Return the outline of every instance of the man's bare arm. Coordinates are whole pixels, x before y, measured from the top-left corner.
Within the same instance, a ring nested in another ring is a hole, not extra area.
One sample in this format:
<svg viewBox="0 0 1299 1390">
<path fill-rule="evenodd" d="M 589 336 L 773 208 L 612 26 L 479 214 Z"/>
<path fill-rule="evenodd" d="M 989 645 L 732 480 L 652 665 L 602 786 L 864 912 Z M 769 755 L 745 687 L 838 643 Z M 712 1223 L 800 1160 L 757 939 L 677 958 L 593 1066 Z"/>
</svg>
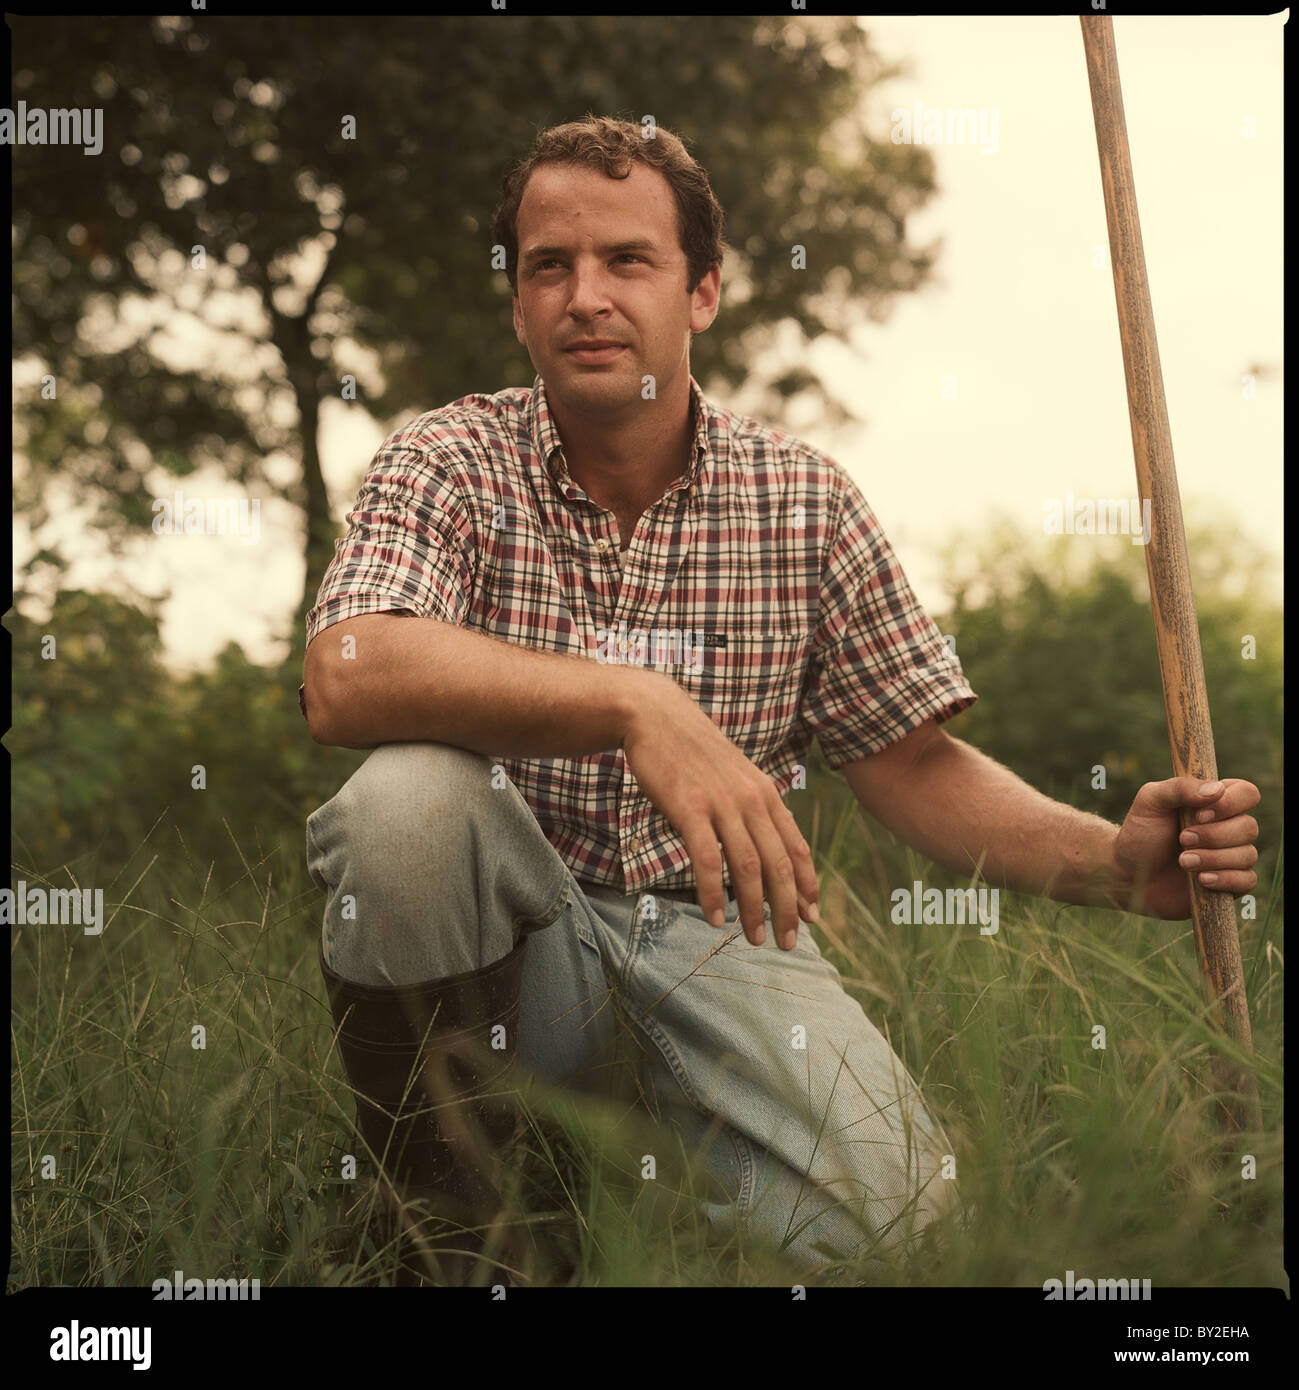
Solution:
<svg viewBox="0 0 1299 1390">
<path fill-rule="evenodd" d="M 367 749 L 389 742 L 434 741 L 501 756 L 538 757 L 572 756 L 620 748 L 637 705 L 644 701 L 648 683 L 668 683 L 661 673 L 519 646 L 432 619 L 377 612 L 352 618 L 322 630 L 307 648 L 304 677 L 308 724 L 317 743 Z"/>
<path fill-rule="evenodd" d="M 304 679 L 309 728 L 318 743 L 363 748 L 394 742 L 441 742 L 483 753 L 527 758 L 566 757 L 619 748 L 642 791 L 683 837 L 692 861 L 700 905 L 714 925 L 724 925 L 723 863 L 729 866 L 742 924 L 755 946 L 765 939 L 763 902 L 769 902 L 779 943 L 788 950 L 796 944 L 799 915 L 814 921 L 819 889 L 810 849 L 770 778 L 735 746 L 683 688 L 661 672 L 515 646 L 432 619 L 370 613 L 333 625 L 316 636 L 307 650 Z"/>
<path fill-rule="evenodd" d="M 982 874 L 988 883 L 1077 905 L 1123 906 L 1125 897 L 1114 863 L 1114 845 L 1119 826 L 1051 799 L 967 743 L 947 735 L 931 719 L 879 754 L 844 767 L 843 773 L 863 809 L 939 865 L 967 874 L 983 856 Z"/>
</svg>

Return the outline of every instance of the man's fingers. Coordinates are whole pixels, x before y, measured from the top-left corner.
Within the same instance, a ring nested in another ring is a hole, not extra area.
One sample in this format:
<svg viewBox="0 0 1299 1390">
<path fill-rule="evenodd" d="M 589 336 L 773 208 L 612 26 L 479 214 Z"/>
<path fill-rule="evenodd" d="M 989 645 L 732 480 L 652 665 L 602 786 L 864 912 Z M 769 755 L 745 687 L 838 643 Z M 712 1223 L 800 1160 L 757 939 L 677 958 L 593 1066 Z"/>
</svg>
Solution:
<svg viewBox="0 0 1299 1390">
<path fill-rule="evenodd" d="M 1258 861 L 1258 850 L 1252 845 L 1242 845 L 1220 850 L 1184 850 L 1179 857 L 1179 864 L 1185 869 L 1198 872 L 1225 869 L 1242 869 L 1249 868 Z"/>
<path fill-rule="evenodd" d="M 762 856 L 763 874 L 767 900 L 771 905 L 773 927 L 777 940 L 783 944 L 792 936 L 796 936 L 798 927 L 798 909 L 794 867 L 780 835 L 765 809 L 759 809 L 747 823 L 755 844 Z"/>
<path fill-rule="evenodd" d="M 740 919 L 746 935 L 753 945 L 761 945 L 765 939 L 765 923 L 763 890 L 762 859 L 744 822 L 737 814 L 732 813 L 726 820 L 721 821 L 719 825 L 734 894 L 739 908 Z"/>
<path fill-rule="evenodd" d="M 1258 875 L 1252 871 L 1233 870 L 1199 874 L 1199 881 L 1204 887 L 1213 891 L 1230 893 L 1237 896 L 1254 891 L 1258 883 Z"/>
<path fill-rule="evenodd" d="M 1258 822 L 1250 815 L 1236 815 L 1229 818 L 1202 825 L 1196 824 L 1183 831 L 1180 836 L 1180 843 L 1183 848 L 1222 848 L 1250 844 L 1257 839 L 1259 832 Z"/>
<path fill-rule="evenodd" d="M 716 926 L 724 926 L 726 897 L 723 884 L 723 857 L 713 824 L 706 820 L 699 820 L 682 827 L 680 832 L 690 855 L 695 874 L 698 900 L 706 919 Z"/>
<path fill-rule="evenodd" d="M 776 940 L 788 947 L 796 940 L 799 920 L 818 921 L 819 882 L 809 847 L 769 778 L 765 779 L 766 795 L 757 795 L 748 783 L 742 796 L 730 798 L 711 815 L 706 800 L 697 803 L 693 820 L 677 825 L 694 865 L 699 906 L 713 926 L 724 926 L 726 901 L 722 868 L 729 867 L 732 890 L 738 905 L 741 924 L 749 941 L 760 946 L 765 940 L 764 902 L 770 903 Z"/>
<path fill-rule="evenodd" d="M 1226 778 L 1221 781 L 1224 789 L 1219 796 L 1200 796 L 1196 803 L 1202 807 L 1195 812 L 1191 822 L 1196 825 L 1227 822 L 1258 805 L 1262 794 L 1254 784 L 1244 779 Z"/>
<path fill-rule="evenodd" d="M 786 850 L 794 866 L 796 890 L 800 900 L 799 911 L 804 921 L 815 921 L 819 919 L 819 880 L 811 852 L 791 812 L 777 796 L 778 811 L 775 815 L 777 827 L 781 831 Z"/>
<path fill-rule="evenodd" d="M 1262 796 L 1255 785 L 1243 779 L 1225 778 L 1213 782 L 1191 777 L 1176 777 L 1145 784 L 1139 789 L 1138 798 L 1146 811 L 1170 811 L 1185 807 L 1194 809 L 1196 818 L 1205 821 L 1227 818 L 1247 810 L 1258 804 Z M 1205 786 L 1212 789 L 1206 793 Z"/>
</svg>

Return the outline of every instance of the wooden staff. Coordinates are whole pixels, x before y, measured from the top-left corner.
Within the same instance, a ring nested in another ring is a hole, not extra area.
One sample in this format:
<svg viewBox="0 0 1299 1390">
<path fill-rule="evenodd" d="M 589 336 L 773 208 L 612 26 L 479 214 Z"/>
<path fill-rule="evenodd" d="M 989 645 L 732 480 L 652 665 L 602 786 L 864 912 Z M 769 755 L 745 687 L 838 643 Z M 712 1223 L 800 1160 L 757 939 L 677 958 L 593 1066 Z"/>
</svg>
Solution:
<svg viewBox="0 0 1299 1390">
<path fill-rule="evenodd" d="M 1140 500 L 1150 499 L 1151 538 L 1145 548 L 1161 678 L 1175 775 L 1215 782 L 1218 776 L 1184 528 L 1142 240 L 1111 17 L 1081 16 L 1102 180 Z M 1253 1049 L 1233 897 L 1227 892 L 1207 890 L 1191 872 L 1190 887 L 1197 950 L 1206 993 L 1214 1004 L 1213 1019 L 1249 1052 Z M 1229 1130 L 1262 1129 L 1258 1095 L 1253 1073 L 1218 1055 L 1214 1068 L 1224 1126 Z M 1184 807 L 1179 816 L 1182 829 L 1190 825 L 1194 811 Z"/>
</svg>

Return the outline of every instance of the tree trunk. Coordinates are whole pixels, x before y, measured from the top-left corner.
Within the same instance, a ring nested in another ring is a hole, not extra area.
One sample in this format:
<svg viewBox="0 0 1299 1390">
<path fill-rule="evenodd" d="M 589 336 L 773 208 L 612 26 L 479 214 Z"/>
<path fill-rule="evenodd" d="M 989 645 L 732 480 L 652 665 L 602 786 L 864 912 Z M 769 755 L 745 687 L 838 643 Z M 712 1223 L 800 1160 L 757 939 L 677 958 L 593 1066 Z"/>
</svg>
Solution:
<svg viewBox="0 0 1299 1390">
<path fill-rule="evenodd" d="M 328 492 L 321 468 L 319 449 L 319 422 L 322 391 L 328 378 L 312 355 L 309 322 L 314 295 L 304 315 L 291 318 L 272 312 L 272 337 L 282 356 L 299 409 L 302 456 L 301 502 L 304 515 L 304 582 L 290 633 L 289 663 L 300 668 L 306 645 L 305 620 L 314 603 L 321 580 L 332 556 L 335 533 Z"/>
<path fill-rule="evenodd" d="M 305 626 L 307 614 L 314 605 L 319 587 L 332 556 L 335 530 L 327 488 L 321 471 L 318 434 L 321 396 L 314 373 L 310 385 L 300 395 L 303 466 L 303 481 L 305 493 L 305 567 L 304 586 L 295 617 L 291 637 L 293 658 L 300 658 L 305 652 Z"/>
</svg>

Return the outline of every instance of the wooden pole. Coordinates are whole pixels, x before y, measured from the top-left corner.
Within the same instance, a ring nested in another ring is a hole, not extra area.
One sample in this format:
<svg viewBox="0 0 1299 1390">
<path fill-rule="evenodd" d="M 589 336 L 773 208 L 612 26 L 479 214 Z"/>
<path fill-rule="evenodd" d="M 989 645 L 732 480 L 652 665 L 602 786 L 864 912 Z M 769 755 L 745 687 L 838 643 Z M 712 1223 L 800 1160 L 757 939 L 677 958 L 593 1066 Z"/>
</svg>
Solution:
<svg viewBox="0 0 1299 1390">
<path fill-rule="evenodd" d="M 1145 548 L 1160 671 L 1175 775 L 1213 781 L 1218 777 L 1185 535 L 1140 226 L 1111 17 L 1087 15 L 1081 21 L 1099 155 L 1140 501 L 1150 500 L 1150 539 Z M 1218 1025 L 1249 1052 L 1253 1050 L 1233 898 L 1229 893 L 1207 890 L 1193 872 L 1189 876 L 1196 943 L 1203 981 Z M 1251 1071 L 1218 1054 L 1213 1067 L 1223 1124 L 1231 1131 L 1262 1129 L 1257 1087 Z M 1191 823 L 1193 812 L 1185 808 L 1180 815 L 1182 829 Z"/>
</svg>

